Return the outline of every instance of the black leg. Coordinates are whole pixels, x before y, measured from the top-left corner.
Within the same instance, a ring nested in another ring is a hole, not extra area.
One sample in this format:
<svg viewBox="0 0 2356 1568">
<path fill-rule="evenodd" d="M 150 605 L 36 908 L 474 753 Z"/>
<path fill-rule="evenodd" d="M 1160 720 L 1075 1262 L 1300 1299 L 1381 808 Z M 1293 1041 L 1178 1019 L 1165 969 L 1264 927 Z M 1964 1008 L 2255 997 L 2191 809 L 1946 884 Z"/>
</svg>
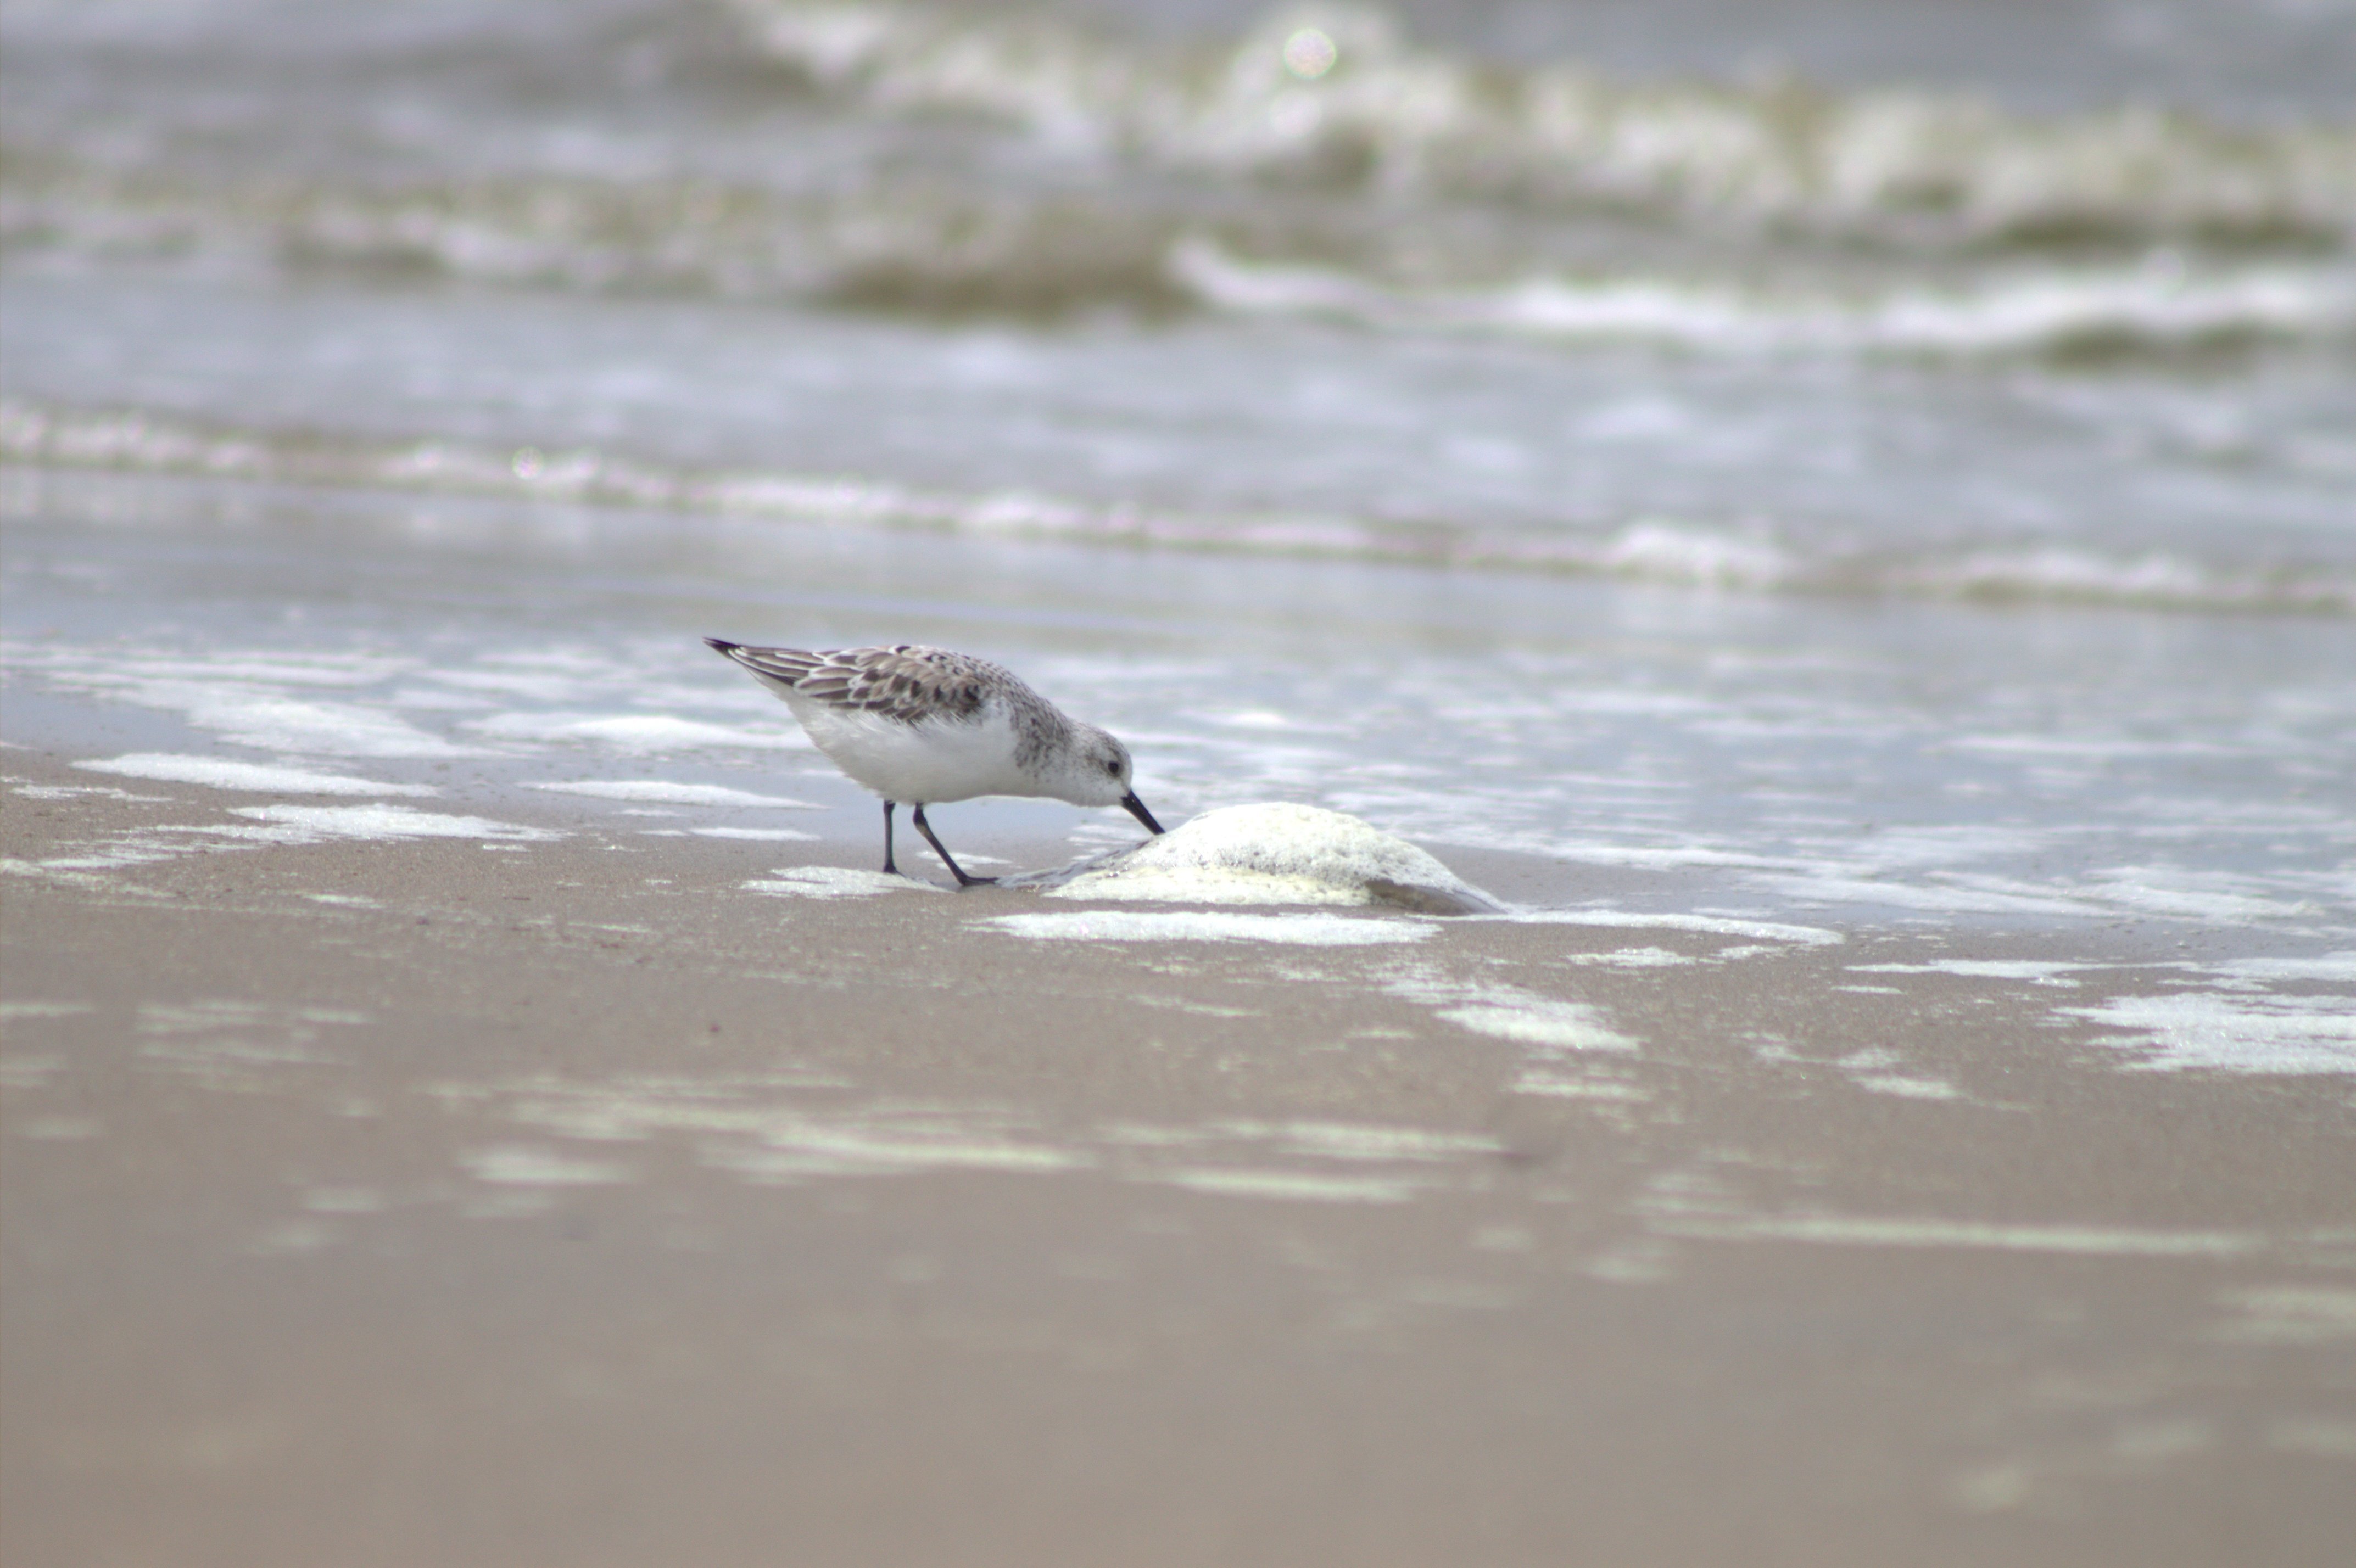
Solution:
<svg viewBox="0 0 2356 1568">
<path fill-rule="evenodd" d="M 883 804 L 885 843 L 885 859 L 883 869 L 885 874 L 897 874 L 894 853 L 894 815 L 896 803 L 887 799 Z"/>
<path fill-rule="evenodd" d="M 997 879 L 970 877 L 955 862 L 928 825 L 922 803 L 913 808 L 912 819 L 916 827 L 951 871 L 960 888 L 993 883 Z"/>
</svg>

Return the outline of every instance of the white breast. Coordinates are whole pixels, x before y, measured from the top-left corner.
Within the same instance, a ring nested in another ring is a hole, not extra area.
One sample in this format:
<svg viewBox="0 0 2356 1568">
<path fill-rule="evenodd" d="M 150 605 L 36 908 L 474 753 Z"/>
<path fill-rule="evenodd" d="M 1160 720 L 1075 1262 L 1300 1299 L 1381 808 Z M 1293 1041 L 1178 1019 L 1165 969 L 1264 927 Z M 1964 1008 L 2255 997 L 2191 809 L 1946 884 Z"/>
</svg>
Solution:
<svg viewBox="0 0 2356 1568">
<path fill-rule="evenodd" d="M 815 745 L 851 779 L 888 799 L 913 804 L 948 803 L 990 795 L 1032 795 L 1041 794 L 1038 781 L 1015 766 L 1015 730 L 993 704 L 973 721 L 948 721 L 914 724 L 872 713 L 840 709 L 791 692 L 784 697 Z"/>
</svg>

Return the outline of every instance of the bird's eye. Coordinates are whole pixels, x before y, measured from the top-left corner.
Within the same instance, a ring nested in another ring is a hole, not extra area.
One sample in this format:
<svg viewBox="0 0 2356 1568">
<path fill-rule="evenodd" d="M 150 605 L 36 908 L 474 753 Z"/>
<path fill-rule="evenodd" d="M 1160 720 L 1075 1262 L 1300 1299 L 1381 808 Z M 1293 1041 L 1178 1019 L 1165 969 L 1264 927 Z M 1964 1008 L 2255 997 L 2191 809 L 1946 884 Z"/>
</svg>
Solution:
<svg viewBox="0 0 2356 1568">
<path fill-rule="evenodd" d="M 1116 760 L 1106 763 L 1106 770 L 1110 776 L 1117 778 L 1120 775 L 1121 770 L 1119 763 Z"/>
</svg>

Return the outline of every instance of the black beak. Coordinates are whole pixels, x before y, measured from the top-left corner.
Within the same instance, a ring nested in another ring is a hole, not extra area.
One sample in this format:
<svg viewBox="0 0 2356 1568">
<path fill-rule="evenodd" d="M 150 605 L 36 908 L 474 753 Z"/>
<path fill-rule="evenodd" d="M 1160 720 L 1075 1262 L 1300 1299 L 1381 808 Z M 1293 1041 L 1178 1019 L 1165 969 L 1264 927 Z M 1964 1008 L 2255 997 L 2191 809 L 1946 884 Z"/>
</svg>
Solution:
<svg viewBox="0 0 2356 1568">
<path fill-rule="evenodd" d="M 1132 791 L 1122 797 L 1119 804 L 1126 809 L 1153 834 L 1158 836 L 1165 832 L 1136 794 Z"/>
</svg>

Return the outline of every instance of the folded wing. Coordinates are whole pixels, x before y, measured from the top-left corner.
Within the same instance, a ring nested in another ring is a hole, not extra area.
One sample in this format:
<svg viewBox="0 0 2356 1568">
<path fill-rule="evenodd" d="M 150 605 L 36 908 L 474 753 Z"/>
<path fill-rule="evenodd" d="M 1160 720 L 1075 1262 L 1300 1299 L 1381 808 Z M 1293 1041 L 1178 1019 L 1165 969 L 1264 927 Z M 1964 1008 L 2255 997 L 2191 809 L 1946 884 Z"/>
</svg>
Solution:
<svg viewBox="0 0 2356 1568">
<path fill-rule="evenodd" d="M 840 710 L 871 713 L 905 722 L 969 720 L 978 717 L 991 691 L 1028 691 L 1012 674 L 985 661 L 948 650 L 912 645 L 825 651 L 748 646 L 706 637 L 709 645 L 783 694 L 791 693 Z"/>
</svg>

